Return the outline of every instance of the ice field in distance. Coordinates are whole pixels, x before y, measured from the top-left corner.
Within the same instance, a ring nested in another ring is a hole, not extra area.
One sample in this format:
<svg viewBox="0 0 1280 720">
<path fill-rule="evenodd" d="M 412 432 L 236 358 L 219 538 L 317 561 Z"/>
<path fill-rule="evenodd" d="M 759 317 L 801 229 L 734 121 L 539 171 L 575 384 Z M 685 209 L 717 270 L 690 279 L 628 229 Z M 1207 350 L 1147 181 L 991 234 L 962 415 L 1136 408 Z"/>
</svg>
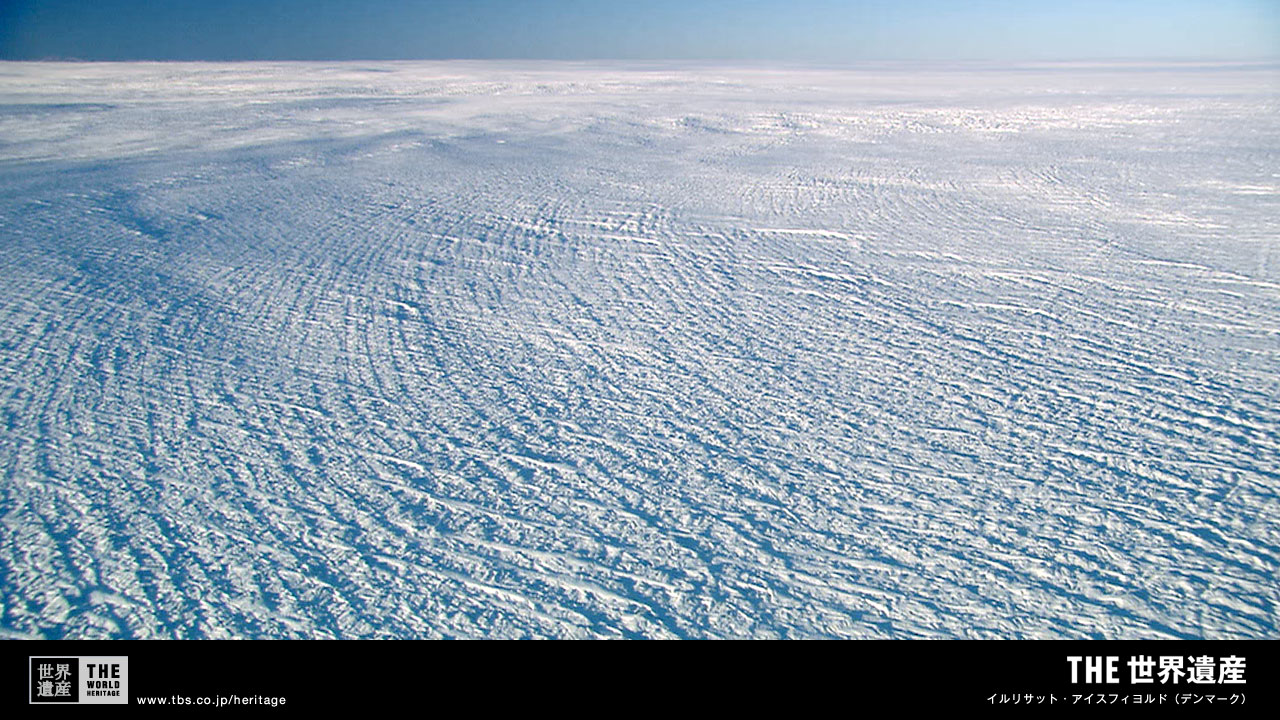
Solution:
<svg viewBox="0 0 1280 720">
<path fill-rule="evenodd" d="M 0 64 L 0 635 L 11 637 L 1008 637 L 1276 637 L 1280 618 L 1280 67 L 1262 64 L 864 64 L 845 68 L 599 63 L 426 62 L 301 64 Z"/>
</svg>

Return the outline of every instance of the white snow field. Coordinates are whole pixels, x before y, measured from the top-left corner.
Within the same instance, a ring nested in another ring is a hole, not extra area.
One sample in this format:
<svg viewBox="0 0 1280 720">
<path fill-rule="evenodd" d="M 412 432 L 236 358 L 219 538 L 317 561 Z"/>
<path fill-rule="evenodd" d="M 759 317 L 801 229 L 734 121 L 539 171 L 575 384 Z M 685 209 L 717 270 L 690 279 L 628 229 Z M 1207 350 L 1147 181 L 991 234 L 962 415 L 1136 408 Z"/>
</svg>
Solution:
<svg viewBox="0 0 1280 720">
<path fill-rule="evenodd" d="M 1277 637 L 1280 617 L 1280 67 L 1242 64 L 798 67 L 450 62 L 311 64 L 0 64 L 0 633 L 12 637 Z"/>
</svg>

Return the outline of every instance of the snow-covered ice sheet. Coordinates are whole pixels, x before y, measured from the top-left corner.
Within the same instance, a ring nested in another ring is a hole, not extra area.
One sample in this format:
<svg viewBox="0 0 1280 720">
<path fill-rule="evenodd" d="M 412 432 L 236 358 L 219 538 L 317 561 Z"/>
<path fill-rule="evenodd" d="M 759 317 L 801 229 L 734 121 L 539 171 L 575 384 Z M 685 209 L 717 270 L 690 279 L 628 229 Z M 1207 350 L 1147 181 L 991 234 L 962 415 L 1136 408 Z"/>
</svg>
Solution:
<svg viewBox="0 0 1280 720">
<path fill-rule="evenodd" d="M 18 637 L 741 637 L 1276 637 L 1280 615 L 1280 68 L 1263 65 L 870 65 L 836 68 L 480 63 L 214 64 L 6 64 L 0 75 L 0 634 Z"/>
</svg>

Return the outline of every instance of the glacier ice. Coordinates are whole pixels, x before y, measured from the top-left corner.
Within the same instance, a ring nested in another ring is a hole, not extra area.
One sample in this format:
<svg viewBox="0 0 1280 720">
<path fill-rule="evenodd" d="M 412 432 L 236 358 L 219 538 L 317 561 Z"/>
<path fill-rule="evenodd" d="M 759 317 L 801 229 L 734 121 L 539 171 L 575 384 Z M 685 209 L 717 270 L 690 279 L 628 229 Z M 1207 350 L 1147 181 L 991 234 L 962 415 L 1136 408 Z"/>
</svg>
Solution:
<svg viewBox="0 0 1280 720">
<path fill-rule="evenodd" d="M 1277 66 L 1240 64 L 863 65 L 849 68 L 425 61 L 421 63 L 0 64 L 0 635 L 28 637 L 1275 637 L 1280 619 L 1280 104 Z"/>
</svg>

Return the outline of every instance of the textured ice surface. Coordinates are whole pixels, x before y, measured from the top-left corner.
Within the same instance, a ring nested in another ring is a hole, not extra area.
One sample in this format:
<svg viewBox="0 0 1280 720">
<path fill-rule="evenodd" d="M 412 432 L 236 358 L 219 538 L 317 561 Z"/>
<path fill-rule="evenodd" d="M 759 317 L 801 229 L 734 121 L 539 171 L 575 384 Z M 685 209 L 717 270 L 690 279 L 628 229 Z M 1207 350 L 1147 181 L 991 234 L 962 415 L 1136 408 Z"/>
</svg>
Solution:
<svg viewBox="0 0 1280 720">
<path fill-rule="evenodd" d="M 226 65 L 6 64 L 0 76 L 0 633 L 40 637 L 511 636 L 1268 637 L 1280 626 L 1280 74 L 1275 66 L 866 66 L 850 70 L 457 63 Z"/>
</svg>

